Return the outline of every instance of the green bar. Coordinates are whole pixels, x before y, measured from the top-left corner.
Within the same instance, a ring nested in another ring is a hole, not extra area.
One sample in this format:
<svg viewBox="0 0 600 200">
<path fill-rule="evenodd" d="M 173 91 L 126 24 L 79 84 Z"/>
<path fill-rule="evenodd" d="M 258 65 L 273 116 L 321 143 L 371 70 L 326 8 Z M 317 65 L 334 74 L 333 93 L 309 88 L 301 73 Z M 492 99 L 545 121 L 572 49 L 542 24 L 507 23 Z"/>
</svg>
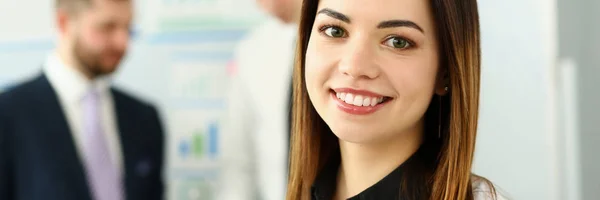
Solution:
<svg viewBox="0 0 600 200">
<path fill-rule="evenodd" d="M 197 131 L 193 133 L 193 139 L 192 143 L 193 153 L 195 157 L 199 158 L 203 157 L 204 153 L 204 135 L 202 131 L 201 130 L 197 130 Z"/>
</svg>

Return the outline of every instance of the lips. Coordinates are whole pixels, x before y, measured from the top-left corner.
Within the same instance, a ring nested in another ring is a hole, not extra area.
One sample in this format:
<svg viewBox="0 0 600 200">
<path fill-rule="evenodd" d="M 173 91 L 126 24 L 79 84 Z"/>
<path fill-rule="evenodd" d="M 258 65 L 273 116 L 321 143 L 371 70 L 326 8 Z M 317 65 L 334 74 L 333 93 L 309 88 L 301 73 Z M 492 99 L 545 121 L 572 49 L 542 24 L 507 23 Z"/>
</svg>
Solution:
<svg viewBox="0 0 600 200">
<path fill-rule="evenodd" d="M 378 94 L 377 93 L 365 90 L 358 90 L 347 88 L 340 88 L 338 89 L 332 89 L 331 93 L 333 98 L 335 98 L 338 108 L 345 112 L 351 114 L 360 115 L 364 115 L 372 113 L 379 109 L 388 102 L 392 98 Z"/>
</svg>

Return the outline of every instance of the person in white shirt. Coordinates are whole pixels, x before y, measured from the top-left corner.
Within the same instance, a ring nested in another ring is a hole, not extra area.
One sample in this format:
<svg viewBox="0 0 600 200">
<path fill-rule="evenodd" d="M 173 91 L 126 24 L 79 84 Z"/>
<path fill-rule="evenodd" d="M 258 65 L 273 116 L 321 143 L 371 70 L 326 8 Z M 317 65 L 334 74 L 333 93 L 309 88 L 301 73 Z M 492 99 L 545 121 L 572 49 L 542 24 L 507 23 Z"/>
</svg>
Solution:
<svg viewBox="0 0 600 200">
<path fill-rule="evenodd" d="M 287 181 L 287 159 L 288 155 L 290 91 L 298 20 L 301 7 L 301 0 L 258 0 L 257 2 L 271 17 L 253 31 L 241 42 L 236 50 L 234 61 L 234 74 L 231 80 L 231 86 L 229 91 L 227 120 L 222 138 L 222 171 L 216 199 L 246 200 L 247 199 L 280 200 L 284 199 Z"/>
<path fill-rule="evenodd" d="M 156 108 L 150 104 L 139 100 L 111 86 L 110 76 L 118 67 L 127 50 L 133 9 L 132 0 L 56 0 L 56 21 L 58 32 L 57 46 L 44 63 L 41 74 L 0 94 L 0 200 L 18 199 L 23 200 L 159 200 L 163 199 L 163 128 Z"/>
</svg>

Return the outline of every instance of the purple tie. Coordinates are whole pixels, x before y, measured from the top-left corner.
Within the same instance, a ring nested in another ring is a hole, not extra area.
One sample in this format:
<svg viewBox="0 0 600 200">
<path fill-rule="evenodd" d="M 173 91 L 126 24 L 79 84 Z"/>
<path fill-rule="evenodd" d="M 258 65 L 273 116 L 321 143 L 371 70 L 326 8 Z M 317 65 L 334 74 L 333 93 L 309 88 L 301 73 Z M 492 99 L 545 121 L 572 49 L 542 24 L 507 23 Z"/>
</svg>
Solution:
<svg viewBox="0 0 600 200">
<path fill-rule="evenodd" d="M 98 92 L 91 88 L 84 98 L 84 125 L 83 140 L 84 158 L 87 174 L 88 185 L 93 199 L 96 200 L 123 200 L 122 183 L 121 178 L 115 165 L 112 161 L 103 129 L 101 125 L 100 110 L 100 100 Z"/>
</svg>

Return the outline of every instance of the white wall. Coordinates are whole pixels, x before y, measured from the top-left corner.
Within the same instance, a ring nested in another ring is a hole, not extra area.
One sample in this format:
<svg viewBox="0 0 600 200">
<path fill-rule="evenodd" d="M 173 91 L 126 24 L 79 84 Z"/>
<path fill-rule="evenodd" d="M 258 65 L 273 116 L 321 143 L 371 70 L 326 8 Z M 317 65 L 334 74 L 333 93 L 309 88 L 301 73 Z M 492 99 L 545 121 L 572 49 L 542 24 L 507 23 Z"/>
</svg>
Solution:
<svg viewBox="0 0 600 200">
<path fill-rule="evenodd" d="M 576 92 L 577 108 L 576 117 L 580 119 L 576 125 L 579 131 L 575 133 L 579 139 L 574 149 L 579 152 L 579 157 L 574 164 L 574 171 L 579 172 L 573 174 L 573 178 L 581 187 L 573 189 L 580 193 L 581 200 L 592 200 L 597 199 L 600 195 L 600 171 L 600 158 L 597 153 L 600 152 L 600 121 L 598 115 L 600 112 L 600 80 L 599 76 L 600 72 L 600 23 L 600 11 L 600 1 L 573 0 L 559 0 L 560 49 L 559 54 L 562 59 L 571 59 L 575 65 L 577 72 L 577 79 L 574 81 L 577 85 Z"/>
<path fill-rule="evenodd" d="M 478 137 L 474 171 L 488 178 L 515 199 L 533 199 L 558 200 L 558 188 L 557 134 L 555 126 L 556 113 L 554 96 L 555 90 L 554 73 L 557 41 L 556 34 L 556 13 L 555 2 L 551 0 L 479 0 L 482 40 L 482 68 L 480 126 Z"/>
</svg>

